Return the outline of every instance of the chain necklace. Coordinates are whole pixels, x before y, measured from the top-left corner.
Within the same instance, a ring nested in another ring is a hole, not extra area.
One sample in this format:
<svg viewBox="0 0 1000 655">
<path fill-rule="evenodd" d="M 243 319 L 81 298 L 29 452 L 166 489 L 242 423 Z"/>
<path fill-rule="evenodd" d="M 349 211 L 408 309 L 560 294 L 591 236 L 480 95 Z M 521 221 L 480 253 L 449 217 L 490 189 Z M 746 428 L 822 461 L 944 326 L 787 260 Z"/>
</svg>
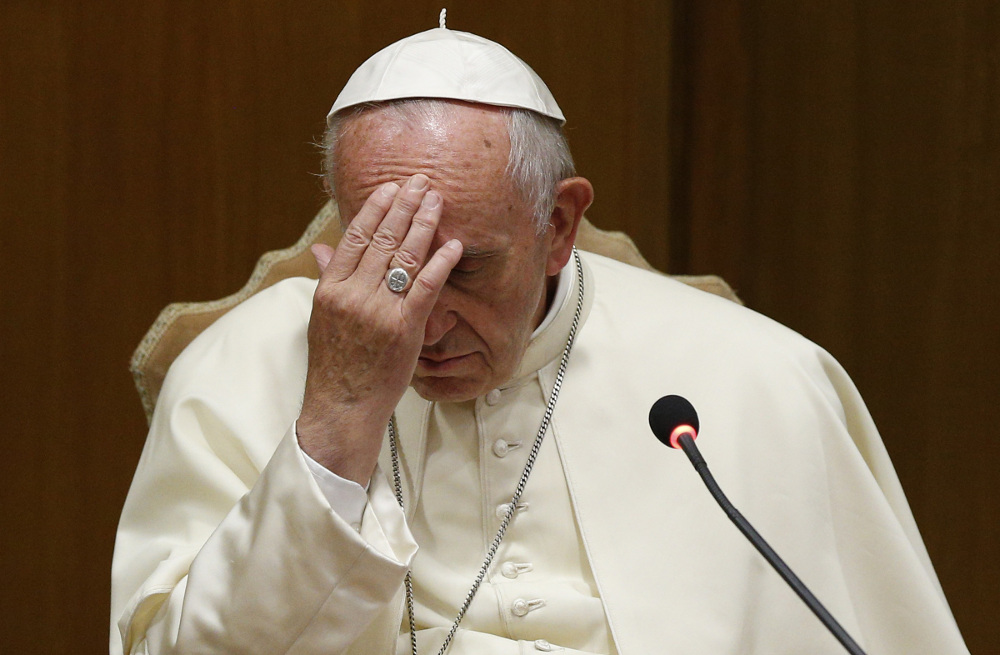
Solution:
<svg viewBox="0 0 1000 655">
<path fill-rule="evenodd" d="M 508 528 L 533 467 L 549 425 L 557 401 L 581 318 L 584 298 L 584 280 L 582 264 L 575 246 L 573 251 L 578 283 L 577 305 L 566 344 L 563 350 L 555 381 L 540 425 L 514 493 L 481 567 L 438 653 L 444 655 L 481 584 L 485 578 Z M 403 505 L 402 489 L 399 466 L 396 421 L 393 414 L 388 427 L 392 464 L 395 496 L 402 509 Z M 411 572 L 407 572 L 404 583 L 410 635 L 411 655 L 417 655 L 416 633 L 414 617 L 412 579 Z"/>
</svg>

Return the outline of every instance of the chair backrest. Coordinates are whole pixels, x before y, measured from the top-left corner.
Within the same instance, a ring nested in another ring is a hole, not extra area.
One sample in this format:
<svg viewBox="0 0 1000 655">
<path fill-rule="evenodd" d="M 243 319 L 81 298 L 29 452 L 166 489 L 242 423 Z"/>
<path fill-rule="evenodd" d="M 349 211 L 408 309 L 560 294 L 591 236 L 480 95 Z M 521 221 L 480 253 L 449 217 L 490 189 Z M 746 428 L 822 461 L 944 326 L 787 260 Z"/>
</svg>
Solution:
<svg viewBox="0 0 1000 655">
<path fill-rule="evenodd" d="M 173 361 L 198 334 L 231 309 L 254 294 L 286 278 L 300 276 L 316 278 L 319 274 L 308 246 L 318 242 L 335 245 L 341 237 L 340 219 L 335 204 L 329 201 L 316 215 L 298 241 L 290 247 L 265 253 L 258 261 L 249 280 L 238 292 L 218 300 L 202 302 L 169 304 L 160 314 L 133 353 L 130 368 L 148 420 L 152 415 L 166 372 Z M 578 232 L 576 244 L 580 249 L 603 255 L 651 271 L 656 270 L 645 260 L 632 240 L 624 233 L 600 230 L 584 218 Z M 717 276 L 672 276 L 684 283 L 742 304 L 728 284 Z"/>
</svg>

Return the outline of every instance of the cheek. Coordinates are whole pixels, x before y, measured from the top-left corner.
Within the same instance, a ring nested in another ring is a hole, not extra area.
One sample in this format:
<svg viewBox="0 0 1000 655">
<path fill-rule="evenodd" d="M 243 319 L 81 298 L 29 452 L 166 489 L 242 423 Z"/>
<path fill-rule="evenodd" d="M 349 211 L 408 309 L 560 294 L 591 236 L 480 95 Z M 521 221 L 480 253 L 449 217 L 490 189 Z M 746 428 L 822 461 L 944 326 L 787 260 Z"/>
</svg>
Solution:
<svg viewBox="0 0 1000 655">
<path fill-rule="evenodd" d="M 482 271 L 482 276 L 467 280 L 457 278 L 451 283 L 456 312 L 485 346 L 491 359 L 498 365 L 510 359 L 519 360 L 536 325 L 545 287 L 544 257 L 539 255 L 537 242 L 523 244 L 521 251 L 514 251 L 502 266 L 490 267 Z"/>
<path fill-rule="evenodd" d="M 477 291 L 473 308 L 466 321 L 489 347 L 495 357 L 502 358 L 518 357 L 535 327 L 535 321 L 542 290 L 542 283 L 532 280 L 520 280 L 497 284 L 492 284 Z"/>
</svg>

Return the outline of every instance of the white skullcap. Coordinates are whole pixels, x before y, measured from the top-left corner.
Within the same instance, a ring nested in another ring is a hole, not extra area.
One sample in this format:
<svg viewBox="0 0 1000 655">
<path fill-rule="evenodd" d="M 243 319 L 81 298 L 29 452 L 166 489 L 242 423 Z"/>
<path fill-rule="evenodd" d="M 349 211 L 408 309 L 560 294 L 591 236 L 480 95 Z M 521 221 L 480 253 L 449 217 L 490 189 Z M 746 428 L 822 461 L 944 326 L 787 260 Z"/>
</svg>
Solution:
<svg viewBox="0 0 1000 655">
<path fill-rule="evenodd" d="M 565 123 L 565 118 L 552 95 L 540 77 L 525 63 L 501 45 L 470 33 L 450 30 L 444 27 L 442 18 L 442 27 L 419 33 L 403 39 L 376 53 L 355 71 L 336 100 L 327 118 L 328 123 L 335 113 L 345 108 L 364 103 L 406 98 L 445 98 L 492 105 L 529 109 Z"/>
</svg>

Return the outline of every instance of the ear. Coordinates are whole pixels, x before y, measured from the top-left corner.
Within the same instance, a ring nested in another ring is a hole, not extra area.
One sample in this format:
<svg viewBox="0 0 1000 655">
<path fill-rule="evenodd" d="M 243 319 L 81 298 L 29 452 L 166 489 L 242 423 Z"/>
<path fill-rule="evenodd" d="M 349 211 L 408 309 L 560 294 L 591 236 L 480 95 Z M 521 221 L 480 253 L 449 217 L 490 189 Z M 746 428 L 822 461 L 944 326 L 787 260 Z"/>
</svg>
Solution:
<svg viewBox="0 0 1000 655">
<path fill-rule="evenodd" d="M 556 186 L 556 199 L 554 208 L 549 220 L 549 226 L 547 234 L 549 238 L 549 250 L 546 268 L 546 275 L 551 276 L 556 275 L 569 261 L 579 225 L 584 213 L 593 201 L 594 193 L 592 185 L 587 179 L 580 177 L 563 179 Z"/>
</svg>

